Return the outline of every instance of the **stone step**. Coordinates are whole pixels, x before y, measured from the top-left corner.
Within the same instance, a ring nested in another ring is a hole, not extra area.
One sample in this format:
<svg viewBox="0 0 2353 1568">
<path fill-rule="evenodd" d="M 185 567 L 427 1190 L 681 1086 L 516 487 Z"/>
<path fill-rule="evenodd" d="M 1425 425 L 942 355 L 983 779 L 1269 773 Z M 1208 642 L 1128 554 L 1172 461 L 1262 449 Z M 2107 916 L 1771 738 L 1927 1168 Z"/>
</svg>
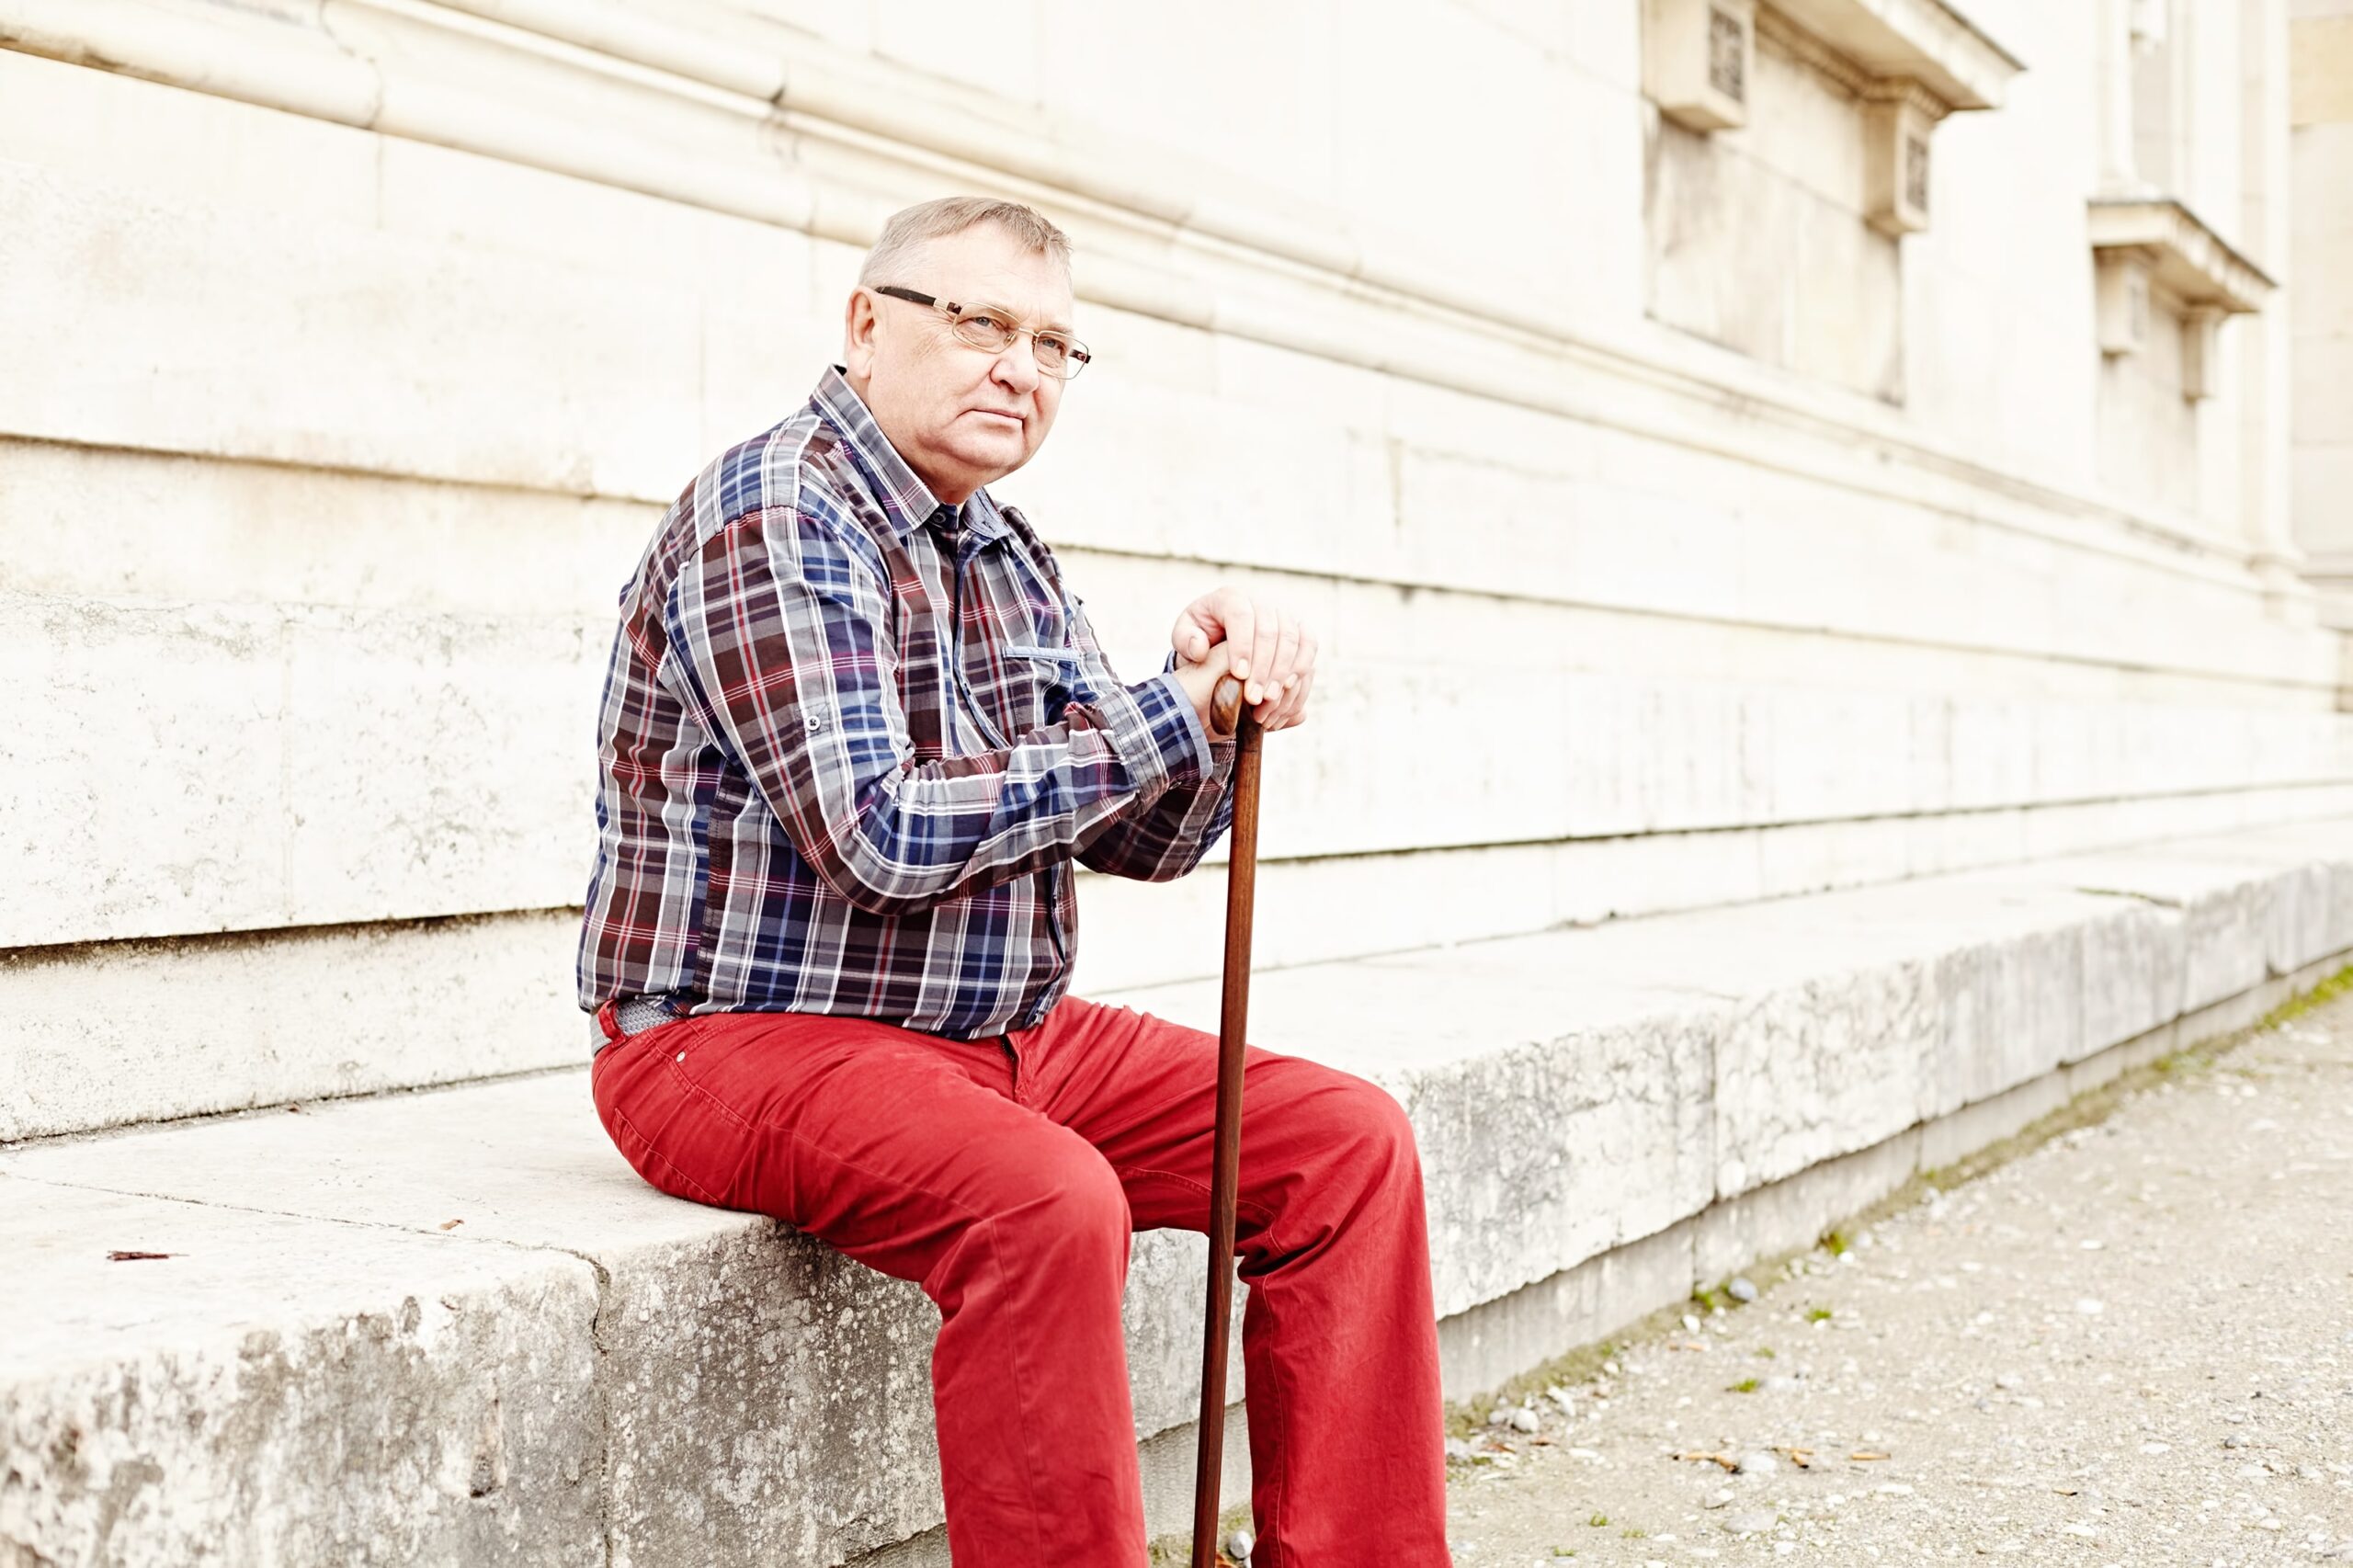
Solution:
<svg viewBox="0 0 2353 1568">
<path fill-rule="evenodd" d="M 885 1278 L 772 1221 L 674 1201 L 644 1186 L 605 1142 L 579 1067 L 529 1077 L 24 1144 L 1 1150 L 0 1562 L 146 1564 L 210 1561 L 835 1564 L 936 1531 L 940 1511 L 927 1369 L 937 1314 L 914 1286 Z M 1405 1104 L 1424 1150 L 1449 1393 L 1460 1398 L 1786 1245 L 2136 1060 L 2241 1023 L 2353 949 L 2353 821 L 2334 820 L 2062 861 L 1270 972 L 1255 980 L 1254 1039 L 1372 1077 Z M 1188 1513 L 1203 1256 L 1198 1236 L 1140 1235 L 1123 1317 L 1154 1528 L 1179 1529 Z M 1214 986 L 1132 991 L 1116 999 L 1194 1024 L 1213 1024 Z M 1227 1501 L 1247 1495 L 1239 1422 L 1229 1415 Z"/>
<path fill-rule="evenodd" d="M 622 1164 L 597 1124 L 583 1068 L 505 1081 L 23 1146 L 0 1158 L 0 1253 L 13 1263 L 0 1302 L 0 1471 L 24 1478 L 0 1494 L 0 1563 L 13 1544 L 61 1562 L 601 1562 L 609 1528 L 617 1562 L 825 1564 L 915 1535 L 941 1519 L 927 1372 L 937 1313 L 914 1285 L 888 1278 L 775 1221 L 668 1199 Z M 1192 1420 L 1197 1408 L 1205 1250 L 1200 1237 L 1154 1232 L 1136 1237 L 1124 1317 L 1140 1441 Z M 114 1250 L 167 1252 L 163 1259 L 108 1261 Z M 1233 1497 L 1247 1487 L 1237 1439 Z M 1243 1392 L 1238 1353 L 1228 1392 Z"/>
</svg>

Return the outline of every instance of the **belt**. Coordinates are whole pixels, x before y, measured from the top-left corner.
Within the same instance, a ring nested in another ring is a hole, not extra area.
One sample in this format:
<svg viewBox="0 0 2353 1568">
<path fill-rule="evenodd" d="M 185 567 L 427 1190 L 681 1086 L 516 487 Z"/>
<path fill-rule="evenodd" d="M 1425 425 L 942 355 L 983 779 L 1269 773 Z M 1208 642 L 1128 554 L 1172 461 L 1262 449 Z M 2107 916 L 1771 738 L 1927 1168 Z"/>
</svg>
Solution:
<svg viewBox="0 0 2353 1568">
<path fill-rule="evenodd" d="M 618 1001 L 615 1010 L 615 1020 L 623 1036 L 637 1034 L 660 1024 L 671 1021 L 678 1016 L 668 1009 L 658 997 L 637 995 Z"/>
<path fill-rule="evenodd" d="M 621 1038 L 631 1037 L 684 1016 L 670 1011 L 660 996 L 633 995 L 608 1004 L 615 1028 Z M 597 1038 L 596 1051 L 613 1042 L 599 1020 L 594 1025 Z"/>
</svg>

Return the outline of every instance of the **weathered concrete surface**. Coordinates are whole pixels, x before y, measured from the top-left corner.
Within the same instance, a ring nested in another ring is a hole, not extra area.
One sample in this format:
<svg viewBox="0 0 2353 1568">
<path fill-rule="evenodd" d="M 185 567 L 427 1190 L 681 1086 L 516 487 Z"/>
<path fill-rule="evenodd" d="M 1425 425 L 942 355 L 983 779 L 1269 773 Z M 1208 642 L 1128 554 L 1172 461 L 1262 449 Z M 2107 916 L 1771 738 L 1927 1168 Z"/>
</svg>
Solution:
<svg viewBox="0 0 2353 1568">
<path fill-rule="evenodd" d="M 594 1371 L 610 1445 L 608 1504 L 615 1563 L 663 1564 L 693 1541 L 698 1561 L 825 1565 L 919 1532 L 941 1517 L 928 1366 L 938 1315 L 915 1285 L 888 1278 L 771 1220 L 671 1199 L 643 1185 L 611 1148 L 596 1119 L 585 1073 L 574 1070 L 490 1084 L 27 1146 L 0 1157 L 0 1170 L 78 1188 L 163 1193 L 189 1203 L 357 1222 L 366 1234 L 431 1236 L 441 1247 L 546 1258 L 594 1273 L 602 1289 Z M 1197 1409 L 1204 1244 L 1197 1235 L 1154 1232 L 1136 1238 L 1124 1312 L 1139 1440 L 1192 1420 Z M 1228 1372 L 1231 1399 L 1244 1390 L 1238 1355 Z M 1248 1290 L 1236 1290 L 1235 1332 Z"/>
<path fill-rule="evenodd" d="M 594 1270 L 563 1253 L 472 1245 L 375 1227 L 0 1176 L 0 1562 L 37 1565 L 452 1562 L 592 1565 L 603 1562 L 605 1434 L 598 1412 Z M 110 1262 L 112 1250 L 164 1252 L 165 1258 Z"/>
<path fill-rule="evenodd" d="M 1383 1083 L 1413 1114 L 1432 1177 L 1434 1266 L 1440 1314 L 1466 1310 L 1728 1199 L 1953 1113 L 2209 1005 L 2225 976 L 2237 991 L 2353 944 L 2342 901 L 2353 894 L 2353 823 L 2339 821 L 1908 882 L 1260 975 L 1253 984 L 1253 1036 L 1263 1045 L 1330 1062 Z M 1205 983 L 1131 992 L 1128 1001 L 1201 1028 L 1214 1024 L 1216 987 Z"/>
<path fill-rule="evenodd" d="M 1490 1384 L 1546 1339 L 1576 1325 L 1589 1338 L 1758 1252 L 1788 1244 L 1929 1164 L 2000 1137 L 2127 1055 L 2235 1026 L 2353 936 L 2353 822 L 2197 843 L 1267 973 L 1255 987 L 1255 1038 L 1381 1081 L 1408 1108 L 1423 1149 L 1449 1393 Z M 926 1373 L 937 1315 L 913 1286 L 883 1278 L 771 1221 L 671 1200 L 644 1187 L 603 1140 L 580 1068 L 501 1082 L 16 1147 L 0 1155 L 17 1186 L 147 1195 L 199 1215 L 263 1210 L 292 1224 L 427 1249 L 418 1256 L 477 1266 L 593 1273 L 595 1301 L 540 1344 L 589 1365 L 608 1460 L 600 1518 L 616 1562 L 652 1563 L 684 1540 L 718 1562 L 829 1563 L 919 1536 L 940 1517 Z M 1200 1242 L 1165 1232 L 1139 1237 L 1125 1312 L 1139 1441 L 1177 1442 L 1196 1405 Z M 1125 994 L 1124 1000 L 1197 1023 L 1213 1017 L 1214 993 L 1190 985 Z M 107 1329 L 80 1351 L 101 1364 L 134 1363 L 153 1341 Z M 297 1291 L 297 1317 L 324 1335 L 358 1306 Z M 131 1531 L 121 1562 L 171 1561 L 172 1537 Z M 15 1378 L 46 1389 L 60 1374 L 38 1353 Z M 1158 1501 L 1154 1529 L 1181 1524 L 1181 1496 Z M 71 1488 L 42 1469 L 28 1473 L 37 1495 Z"/>
</svg>

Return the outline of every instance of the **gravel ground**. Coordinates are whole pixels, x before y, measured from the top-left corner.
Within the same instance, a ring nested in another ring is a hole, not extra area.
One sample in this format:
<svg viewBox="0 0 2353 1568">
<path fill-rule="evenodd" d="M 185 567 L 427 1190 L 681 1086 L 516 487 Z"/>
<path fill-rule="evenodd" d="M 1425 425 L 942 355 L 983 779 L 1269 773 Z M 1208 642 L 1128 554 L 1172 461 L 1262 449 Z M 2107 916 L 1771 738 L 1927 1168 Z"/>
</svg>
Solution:
<svg viewBox="0 0 2353 1568">
<path fill-rule="evenodd" d="M 2029 1129 L 1982 1173 L 1937 1188 L 1922 1183 L 1807 1255 L 1755 1273 L 1753 1303 L 1715 1295 L 1515 1388 L 1500 1426 L 1483 1405 L 1450 1449 L 1449 1526 L 1459 1568 L 1542 1563 L 1663 1565 L 1693 1561 L 1906 1564 L 2008 1556 L 2030 1564 L 2222 1565 L 2353 1562 L 2353 997 L 2341 997 L 2222 1048 L 2168 1060 L 2061 1114 L 2069 1130 Z"/>
</svg>

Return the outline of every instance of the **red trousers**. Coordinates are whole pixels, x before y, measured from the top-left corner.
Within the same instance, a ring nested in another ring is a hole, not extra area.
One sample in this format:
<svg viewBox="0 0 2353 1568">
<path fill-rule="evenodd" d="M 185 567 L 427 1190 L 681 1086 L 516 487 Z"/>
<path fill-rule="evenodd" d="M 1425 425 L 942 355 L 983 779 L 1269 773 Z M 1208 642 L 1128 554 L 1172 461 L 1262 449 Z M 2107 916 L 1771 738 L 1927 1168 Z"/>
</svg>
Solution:
<svg viewBox="0 0 2353 1568">
<path fill-rule="evenodd" d="M 1139 1012 L 1067 998 L 1036 1028 L 966 1042 L 862 1020 L 786 1013 L 729 1013 L 678 1019 L 606 1046 L 592 1073 L 602 1123 L 632 1167 L 665 1193 L 779 1218 L 887 1275 L 917 1282 L 942 1313 L 931 1369 L 949 1541 L 957 1568 L 1142 1568 L 1147 1544 L 1120 1308 L 1132 1231 L 1165 1227 L 1208 1231 L 1217 1040 Z M 1439 1369 L 1418 1152 L 1403 1108 L 1380 1086 L 1334 1068 L 1252 1047 L 1246 1052 L 1235 1250 L 1248 1288 L 1242 1335 L 1257 1568 L 1442 1568 L 1448 1564 Z"/>
</svg>

